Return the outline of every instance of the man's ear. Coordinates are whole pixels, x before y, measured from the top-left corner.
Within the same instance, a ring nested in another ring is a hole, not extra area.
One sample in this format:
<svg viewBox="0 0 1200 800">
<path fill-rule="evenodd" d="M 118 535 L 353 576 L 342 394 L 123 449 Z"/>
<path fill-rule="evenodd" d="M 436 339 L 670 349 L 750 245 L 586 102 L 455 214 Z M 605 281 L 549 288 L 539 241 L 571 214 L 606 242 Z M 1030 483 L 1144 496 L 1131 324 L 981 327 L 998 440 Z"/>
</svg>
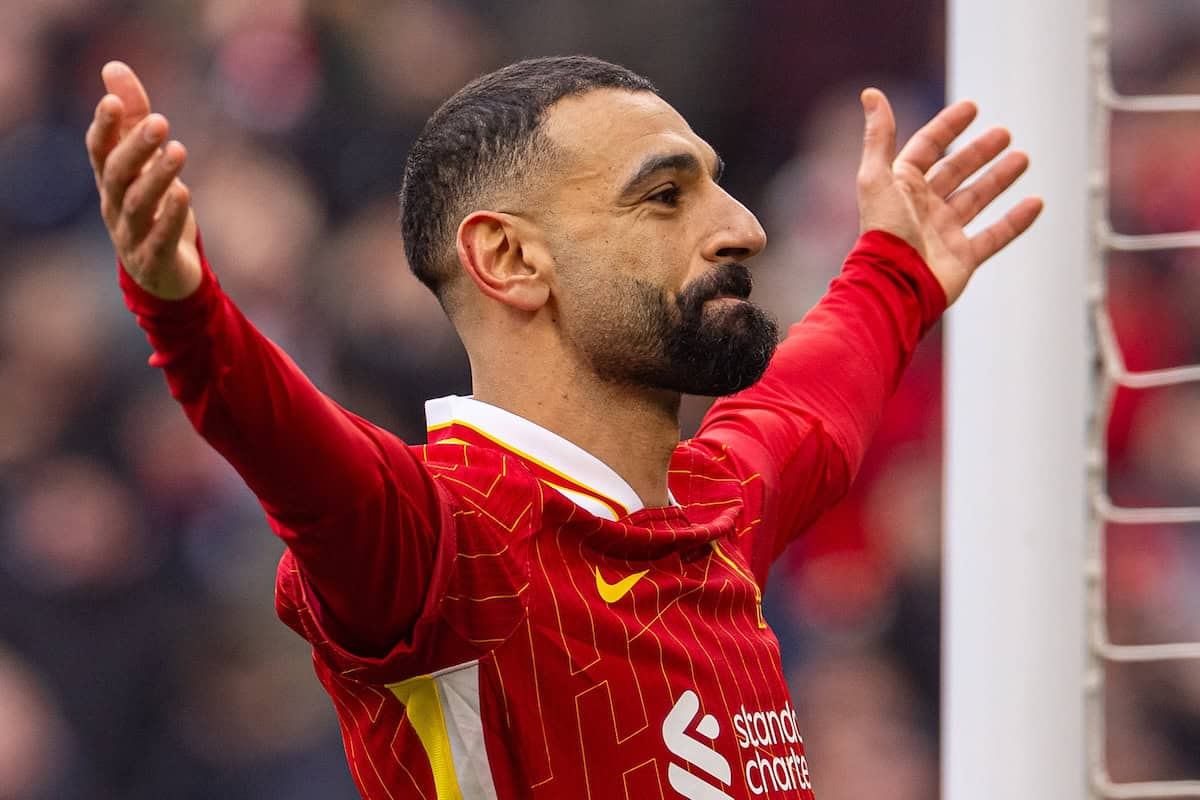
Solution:
<svg viewBox="0 0 1200 800">
<path fill-rule="evenodd" d="M 512 215 L 489 211 L 474 211 L 462 221 L 457 231 L 456 246 L 459 261 L 481 292 L 491 298 L 523 311 L 534 312 L 549 301 L 552 265 L 541 247 L 534 244 L 530 237 L 523 237 L 525 223 Z"/>
</svg>

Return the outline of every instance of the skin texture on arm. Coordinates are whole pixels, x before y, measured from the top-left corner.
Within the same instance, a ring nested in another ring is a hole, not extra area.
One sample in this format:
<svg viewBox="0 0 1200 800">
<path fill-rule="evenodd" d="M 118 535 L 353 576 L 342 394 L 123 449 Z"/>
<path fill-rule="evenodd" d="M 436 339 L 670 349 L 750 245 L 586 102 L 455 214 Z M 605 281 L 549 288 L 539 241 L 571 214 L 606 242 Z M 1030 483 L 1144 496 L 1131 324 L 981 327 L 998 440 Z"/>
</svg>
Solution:
<svg viewBox="0 0 1200 800">
<path fill-rule="evenodd" d="M 163 368 L 169 387 L 200 434 L 234 466 L 267 510 L 272 526 L 293 553 L 307 583 L 319 599 L 327 626 L 341 636 L 345 647 L 367 653 L 385 651 L 403 637 L 424 606 L 442 523 L 441 501 L 429 475 L 401 440 L 340 408 L 309 382 L 292 360 L 249 323 L 222 290 L 205 262 L 186 188 L 178 177 L 187 153 L 180 143 L 166 141 L 167 119 L 153 112 L 141 83 L 127 66 L 112 62 L 102 72 L 109 93 L 99 102 L 87 139 L 105 221 L 121 265 L 119 276 L 126 300 L 155 350 L 150 363 Z"/>
</svg>

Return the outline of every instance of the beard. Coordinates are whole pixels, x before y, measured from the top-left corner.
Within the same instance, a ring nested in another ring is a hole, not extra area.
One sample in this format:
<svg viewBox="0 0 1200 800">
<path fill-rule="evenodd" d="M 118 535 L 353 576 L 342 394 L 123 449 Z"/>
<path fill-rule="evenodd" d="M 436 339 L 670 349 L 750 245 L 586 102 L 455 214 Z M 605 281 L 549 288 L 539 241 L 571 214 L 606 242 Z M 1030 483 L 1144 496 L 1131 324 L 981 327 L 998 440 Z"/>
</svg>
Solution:
<svg viewBox="0 0 1200 800">
<path fill-rule="evenodd" d="M 766 311 L 748 300 L 752 285 L 750 271 L 740 263 L 722 264 L 694 281 L 672 299 L 662 288 L 636 278 L 621 278 L 611 284 L 602 303 L 610 307 L 605 309 L 593 307 L 598 314 L 622 314 L 616 321 L 611 316 L 582 341 L 597 375 L 607 381 L 687 394 L 722 396 L 738 392 L 754 384 L 764 374 L 778 343 L 778 325 Z"/>
</svg>

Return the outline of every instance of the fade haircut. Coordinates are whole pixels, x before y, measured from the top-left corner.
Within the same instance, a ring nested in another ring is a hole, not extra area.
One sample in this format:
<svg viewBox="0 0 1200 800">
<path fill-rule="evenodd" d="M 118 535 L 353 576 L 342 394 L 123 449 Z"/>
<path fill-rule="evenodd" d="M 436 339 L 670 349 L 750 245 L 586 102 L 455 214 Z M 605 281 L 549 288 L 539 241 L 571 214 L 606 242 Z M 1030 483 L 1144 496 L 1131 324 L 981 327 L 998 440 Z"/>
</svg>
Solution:
<svg viewBox="0 0 1200 800">
<path fill-rule="evenodd" d="M 651 81 L 624 67 L 585 55 L 526 59 L 476 79 L 452 96 L 431 116 L 408 155 L 400 198 L 402 232 L 407 258 L 413 273 L 445 303 L 443 290 L 456 262 L 454 238 L 461 220 L 471 211 L 485 206 L 498 189 L 519 184 L 548 164 L 551 146 L 542 128 L 546 110 L 563 98 L 605 88 L 657 92 Z"/>
</svg>

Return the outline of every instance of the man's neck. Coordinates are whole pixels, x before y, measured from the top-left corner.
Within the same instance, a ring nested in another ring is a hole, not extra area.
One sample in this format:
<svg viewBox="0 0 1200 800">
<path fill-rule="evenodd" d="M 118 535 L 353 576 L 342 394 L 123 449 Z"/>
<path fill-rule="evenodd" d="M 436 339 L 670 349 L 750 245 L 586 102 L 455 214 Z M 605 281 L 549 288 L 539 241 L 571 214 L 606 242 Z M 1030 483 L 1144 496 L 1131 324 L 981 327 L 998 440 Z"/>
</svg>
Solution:
<svg viewBox="0 0 1200 800">
<path fill-rule="evenodd" d="M 473 384 L 474 398 L 514 413 L 570 441 L 605 463 L 626 481 L 648 508 L 668 505 L 668 470 L 670 458 L 679 440 L 679 394 L 616 385 L 595 380 L 583 379 L 531 386 L 509 380 L 496 381 L 477 374 Z"/>
</svg>

